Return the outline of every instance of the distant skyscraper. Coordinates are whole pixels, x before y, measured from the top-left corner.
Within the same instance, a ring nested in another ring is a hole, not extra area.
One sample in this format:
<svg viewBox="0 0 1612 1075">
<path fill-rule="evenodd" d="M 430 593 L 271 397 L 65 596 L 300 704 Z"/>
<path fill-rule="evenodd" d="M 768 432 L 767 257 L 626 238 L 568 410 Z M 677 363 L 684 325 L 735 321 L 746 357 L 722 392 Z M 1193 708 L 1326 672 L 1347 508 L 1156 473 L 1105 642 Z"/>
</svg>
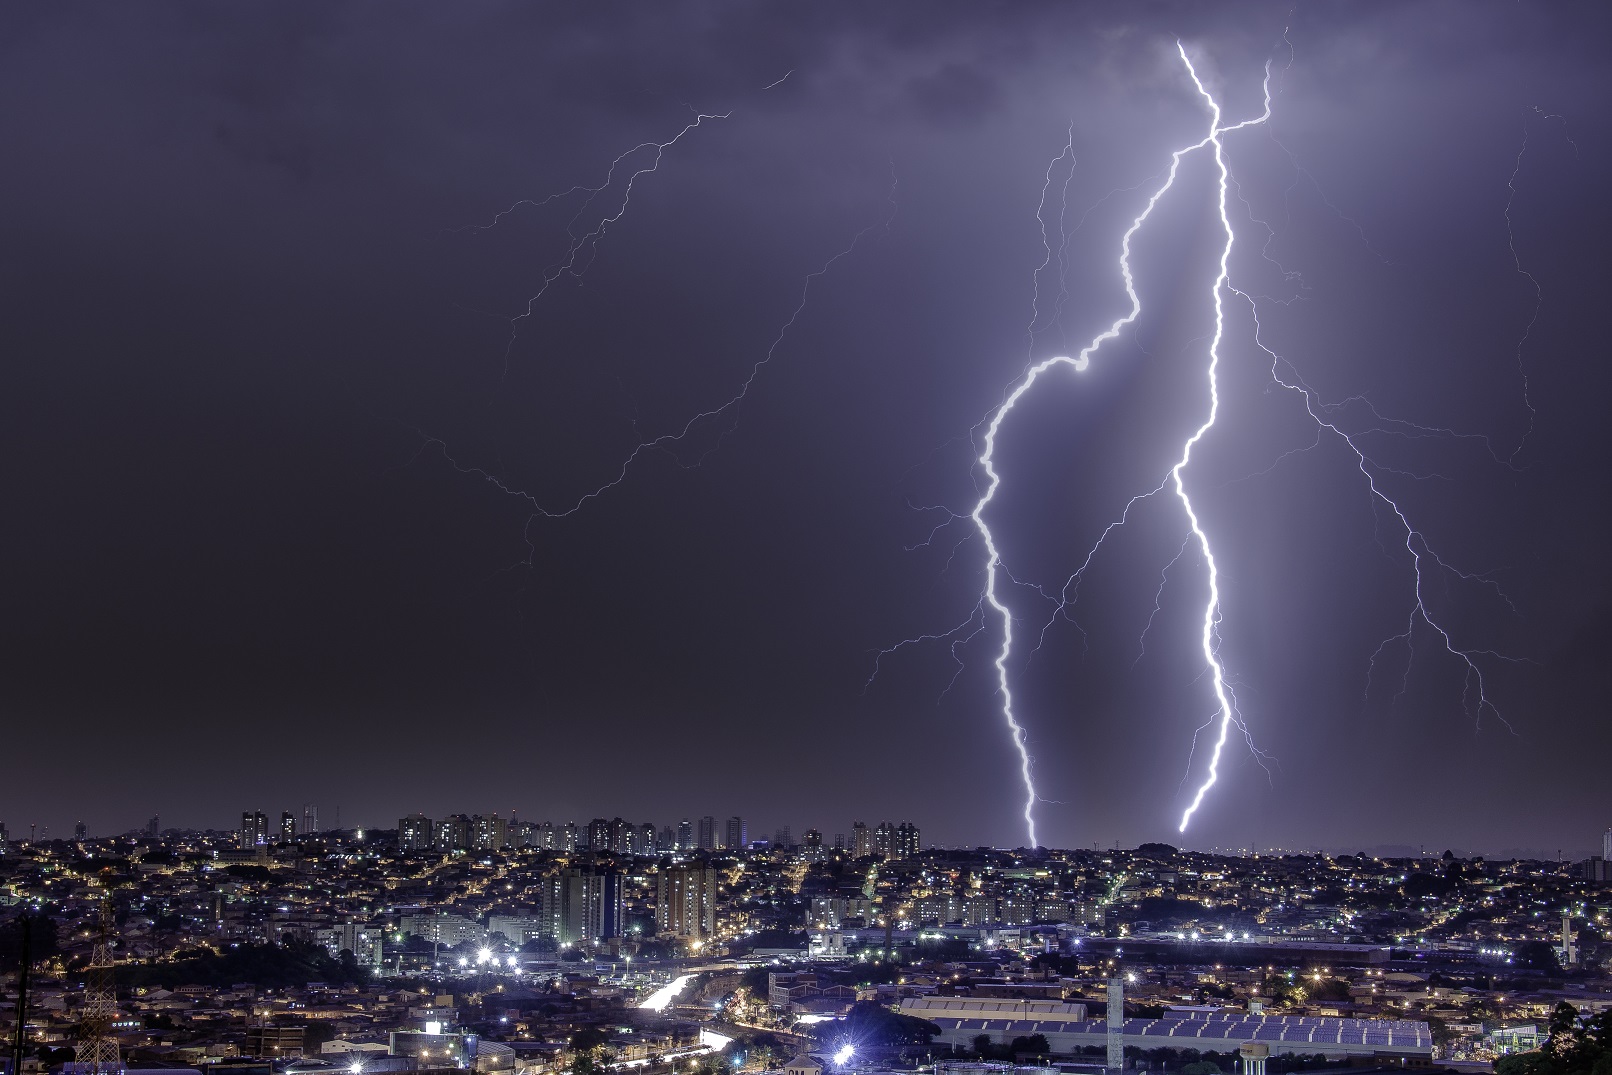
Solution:
<svg viewBox="0 0 1612 1075">
<path fill-rule="evenodd" d="M 610 824 L 608 820 L 601 818 L 596 818 L 589 822 L 586 831 L 586 845 L 588 849 L 597 852 L 608 850 L 610 838 Z"/>
<path fill-rule="evenodd" d="M 541 878 L 537 885 L 537 927 L 539 935 L 559 943 L 563 929 L 564 922 L 563 917 L 562 882 L 558 874 L 550 874 Z"/>
<path fill-rule="evenodd" d="M 474 847 L 480 850 L 497 850 L 509 846 L 509 821 L 495 814 L 489 816 L 475 815 Z"/>
<path fill-rule="evenodd" d="M 609 870 L 600 875 L 601 887 L 601 926 L 599 937 L 603 940 L 611 940 L 625 935 L 625 911 L 623 875 L 615 870 Z"/>
<path fill-rule="evenodd" d="M 87 826 L 84 821 L 80 821 L 75 824 L 74 833 L 74 839 L 77 841 L 83 841 L 87 836 Z"/>
<path fill-rule="evenodd" d="M 716 824 L 713 816 L 705 816 L 699 819 L 698 825 L 697 848 L 703 850 L 712 850 L 716 848 Z"/>
<path fill-rule="evenodd" d="M 157 837 L 160 833 L 160 816 L 155 814 L 147 820 L 145 832 L 148 837 Z"/>
<path fill-rule="evenodd" d="M 302 826 L 301 831 L 307 836 L 315 835 L 321 831 L 319 824 L 318 811 L 316 806 L 312 803 L 303 805 L 302 814 Z"/>
<path fill-rule="evenodd" d="M 608 822 L 607 833 L 607 849 L 617 854 L 631 854 L 635 850 L 636 834 L 636 826 L 617 817 Z"/>
<path fill-rule="evenodd" d="M 675 840 L 675 850 L 689 850 L 695 847 L 693 827 L 689 819 L 685 818 L 678 824 Z"/>
<path fill-rule="evenodd" d="M 435 843 L 440 850 L 464 850 L 473 847 L 476 833 L 476 822 L 470 815 L 454 814 L 440 821 L 437 826 L 437 837 Z"/>
<path fill-rule="evenodd" d="M 288 811 L 282 811 L 280 818 L 279 840 L 284 843 L 294 843 L 297 832 L 295 815 Z"/>
<path fill-rule="evenodd" d="M 560 923 L 560 943 L 583 944 L 619 936 L 624 914 L 620 874 L 613 871 L 601 873 L 571 869 L 559 873 Z"/>
<path fill-rule="evenodd" d="M 733 816 L 728 819 L 726 823 L 724 846 L 729 849 L 744 849 L 748 843 L 747 825 L 743 817 Z"/>
<path fill-rule="evenodd" d="M 853 824 L 851 838 L 851 847 L 852 855 L 856 858 L 863 858 L 873 853 L 873 846 L 870 832 L 865 824 L 861 821 L 857 821 Z"/>
<path fill-rule="evenodd" d="M 414 813 L 398 820 L 398 845 L 400 849 L 408 851 L 427 850 L 432 847 L 434 834 L 433 823 L 431 819 L 420 813 Z"/>
<path fill-rule="evenodd" d="M 646 822 L 640 825 L 637 852 L 641 854 L 653 854 L 657 849 L 657 831 L 654 823 Z"/>
<path fill-rule="evenodd" d="M 892 857 L 899 859 L 909 859 L 916 858 L 921 850 L 920 835 L 919 829 L 911 821 L 905 821 L 896 826 L 892 851 Z"/>
<path fill-rule="evenodd" d="M 242 849 L 254 849 L 267 845 L 269 841 L 269 830 L 267 816 L 261 811 L 244 811 L 242 815 L 242 823 L 239 835 L 239 844 Z"/>
<path fill-rule="evenodd" d="M 874 854 L 891 857 L 894 849 L 894 826 L 890 821 L 886 820 L 880 822 L 873 834 L 872 850 Z"/>
<path fill-rule="evenodd" d="M 656 918 L 658 931 L 680 937 L 699 938 L 711 935 L 715 930 L 716 870 L 705 867 L 681 866 L 662 869 L 657 880 Z"/>
<path fill-rule="evenodd" d="M 803 836 L 803 848 L 809 851 L 820 851 L 823 847 L 823 834 L 815 828 L 811 828 L 806 831 Z"/>
<path fill-rule="evenodd" d="M 1603 853 L 1602 858 L 1608 861 L 1612 861 L 1612 827 L 1609 827 L 1603 835 Z"/>
<path fill-rule="evenodd" d="M 556 841 L 556 850 L 569 853 L 577 850 L 580 838 L 578 827 L 575 823 L 567 821 L 557 832 Z"/>
<path fill-rule="evenodd" d="M 835 851 L 843 851 L 846 847 L 846 837 L 844 833 L 835 833 L 833 845 Z"/>
</svg>

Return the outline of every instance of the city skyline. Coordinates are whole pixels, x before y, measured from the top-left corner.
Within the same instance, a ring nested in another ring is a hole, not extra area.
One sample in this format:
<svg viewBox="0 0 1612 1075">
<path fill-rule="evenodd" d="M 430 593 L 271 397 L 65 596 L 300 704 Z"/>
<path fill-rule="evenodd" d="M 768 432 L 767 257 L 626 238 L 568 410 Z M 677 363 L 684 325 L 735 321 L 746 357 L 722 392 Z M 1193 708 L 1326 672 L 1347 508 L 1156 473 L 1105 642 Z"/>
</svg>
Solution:
<svg viewBox="0 0 1612 1075">
<path fill-rule="evenodd" d="M 359 820 L 342 828 L 314 829 L 312 836 L 361 835 L 372 842 L 422 850 L 477 850 L 476 836 L 444 843 L 440 834 L 443 824 L 455 818 L 471 823 L 487 819 L 502 820 L 509 850 L 602 850 L 590 846 L 590 825 L 624 823 L 635 831 L 653 827 L 656 846 L 643 851 L 635 842 L 624 851 L 604 844 L 603 850 L 632 854 L 662 854 L 673 851 L 712 852 L 773 848 L 809 849 L 814 835 L 824 851 L 876 853 L 876 828 L 888 823 L 893 831 L 912 825 L 915 836 L 925 830 L 906 816 L 823 826 L 784 824 L 754 831 L 745 845 L 730 845 L 723 836 L 730 817 L 688 815 L 656 821 L 626 821 L 618 815 L 568 819 L 521 817 L 517 813 L 453 811 L 433 817 L 418 812 L 378 823 Z M 1215 846 L 1193 849 L 1209 855 L 1350 855 L 1361 853 L 1386 858 L 1434 858 L 1448 851 L 1460 858 L 1489 858 L 1501 861 L 1579 862 L 1595 855 L 1612 862 L 1612 825 L 1596 831 L 1576 832 L 1553 845 L 1475 846 L 1421 839 L 1408 842 L 1378 840 L 1329 846 L 1313 843 Z M 290 811 L 244 811 L 233 825 L 155 825 L 161 818 L 155 814 L 142 826 L 98 830 L 81 821 L 65 831 L 33 823 L 20 825 L 0 817 L 0 832 L 12 841 L 51 840 L 90 841 L 183 833 L 208 833 L 244 839 L 247 818 L 261 812 L 270 839 L 250 846 L 268 847 L 306 839 L 311 833 L 299 826 L 290 842 L 284 839 L 283 821 Z M 984 848 L 1000 851 L 1029 850 L 1014 844 L 955 843 L 925 835 L 921 847 L 949 850 Z M 1176 845 L 1156 840 L 1128 846 L 1117 841 L 1044 849 L 1051 852 L 1133 851 L 1142 844 Z M 552 830 L 553 842 L 517 839 L 516 825 Z M 710 843 L 703 844 L 702 822 L 711 821 Z M 570 828 L 572 843 L 567 846 L 557 835 Z M 410 836 L 410 822 L 426 823 Z M 738 817 L 748 825 L 755 819 Z"/>
<path fill-rule="evenodd" d="M 880 1057 L 881 1047 L 915 1048 L 941 1064 L 1012 1060 L 1017 1053 L 1105 1068 L 1196 1074 L 1240 1054 L 1242 1075 L 1296 1054 L 1306 1070 L 1418 1067 L 1519 1074 L 1517 1054 L 1562 1041 L 1564 1020 L 1601 1005 L 1612 955 L 1606 855 L 1571 863 L 1373 855 L 1223 856 L 1153 844 L 1117 851 L 919 848 L 883 823 L 884 854 L 861 830 L 855 847 L 635 853 L 415 846 L 405 817 L 393 839 L 334 834 L 268 845 L 268 814 L 243 810 L 240 833 L 178 833 L 0 846 L 0 956 L 17 999 L 13 1054 L 22 1070 L 74 1072 L 64 1061 L 151 1070 L 154 1061 L 312 1069 L 591 1075 L 591 1060 L 670 1072 L 685 1058 L 737 1071 L 802 1071 L 831 1053 L 842 1071 L 915 1071 L 919 1055 Z M 455 843 L 502 839 L 510 830 L 484 817 L 446 819 L 441 831 Z M 638 826 L 598 819 L 587 827 L 610 841 Z M 908 1040 L 872 1037 L 878 1019 Z"/>
<path fill-rule="evenodd" d="M 15 763 L 0 786 L 0 818 L 18 831 L 233 827 L 246 808 L 305 827 L 390 827 L 412 811 L 562 818 L 747 818 L 750 839 L 908 817 L 943 846 L 1046 846 L 1595 848 L 1612 808 L 1593 761 L 1612 752 L 1602 671 L 1612 634 L 1612 578 L 1603 563 L 1612 452 L 1599 402 L 1612 392 L 1595 297 L 1612 287 L 1599 199 L 1612 176 L 1605 10 L 1591 5 L 1275 4 L 813 6 L 811 13 L 700 2 L 622 14 L 493 4 L 474 17 L 402 3 L 378 32 L 363 13 L 297 5 L 233 9 L 21 7 L 1 13 L 0 134 L 11 148 L 0 344 L 14 359 L 0 468 L 14 524 L 0 541 L 0 710 Z"/>
</svg>

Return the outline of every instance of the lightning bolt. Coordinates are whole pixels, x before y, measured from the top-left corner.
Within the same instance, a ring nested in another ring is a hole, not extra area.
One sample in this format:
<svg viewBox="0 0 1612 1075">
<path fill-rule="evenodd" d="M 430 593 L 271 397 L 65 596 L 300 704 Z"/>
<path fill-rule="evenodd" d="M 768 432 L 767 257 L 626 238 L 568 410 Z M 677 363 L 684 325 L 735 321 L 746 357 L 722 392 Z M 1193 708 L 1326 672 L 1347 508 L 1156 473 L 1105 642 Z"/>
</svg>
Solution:
<svg viewBox="0 0 1612 1075">
<path fill-rule="evenodd" d="M 1212 548 L 1187 491 L 1184 476 L 1194 449 L 1214 425 L 1220 408 L 1218 373 L 1225 322 L 1224 300 L 1235 233 L 1227 210 L 1230 178 L 1221 135 L 1267 122 L 1271 114 L 1270 77 L 1268 65 L 1264 83 L 1265 108 L 1261 116 L 1224 128 L 1220 125 L 1222 111 L 1217 101 L 1205 87 L 1182 45 L 1178 44 L 1179 55 L 1211 115 L 1210 134 L 1194 148 L 1210 145 L 1217 174 L 1217 212 L 1225 237 L 1216 278 L 1213 282 L 1214 330 L 1208 349 L 1207 377 L 1210 405 L 1205 421 L 1184 444 L 1181 456 L 1169 475 L 1205 561 L 1209 595 L 1202 620 L 1201 645 L 1218 705 L 1218 726 L 1205 777 L 1181 817 L 1178 831 L 1184 832 L 1208 791 L 1217 783 L 1220 760 L 1231 728 L 1238 719 L 1234 698 L 1226 682 L 1225 668 L 1218 654 L 1220 611 L 1219 569 Z"/>
<path fill-rule="evenodd" d="M 459 462 L 445 439 L 413 427 L 422 444 L 408 465 L 435 449 L 456 472 L 481 479 L 506 496 L 525 502 L 531 508 L 523 532 L 528 556 L 504 569 L 532 565 L 536 552 L 530 529 L 538 519 L 564 519 L 584 509 L 588 504 L 624 483 L 640 459 L 655 451 L 672 452 L 703 427 L 725 417 L 729 424 L 719 432 L 716 443 L 685 466 L 698 467 L 737 426 L 737 412 L 808 307 L 814 284 L 827 275 L 836 264 L 852 255 L 872 232 L 889 232 L 897 211 L 897 179 L 892 165 L 885 204 L 874 220 L 854 233 L 849 242 L 804 277 L 796 305 L 738 387 L 723 400 L 693 415 L 675 430 L 639 441 L 625 454 L 612 477 L 566 504 L 556 506 L 543 504 L 535 494 L 511 484 L 488 468 Z M 515 326 L 530 316 L 548 287 L 563 274 L 580 275 L 587 265 L 577 266 L 582 251 L 592 251 L 610 224 L 620 219 L 627 210 L 635 180 L 656 170 L 664 152 L 706 119 L 724 119 L 730 114 L 712 115 L 700 114 L 666 143 L 645 142 L 615 157 L 598 187 L 577 186 L 538 201 L 519 201 L 479 228 L 493 227 L 504 217 L 524 205 L 539 205 L 575 192 L 588 191 L 588 202 L 610 187 L 622 162 L 641 150 L 654 149 L 652 161 L 629 174 L 620 205 L 582 236 L 572 236 L 566 254 L 556 266 L 545 273 L 540 288 L 528 301 L 524 311 L 513 320 L 509 346 L 513 346 Z M 505 369 L 507 374 L 509 352 L 506 346 Z"/>
<path fill-rule="evenodd" d="M 729 119 L 732 112 L 716 114 L 696 113 L 695 118 L 665 142 L 643 142 L 621 153 L 610 162 L 603 180 L 597 186 L 577 185 L 538 199 L 520 199 L 496 214 L 486 224 L 466 226 L 457 230 L 470 232 L 491 230 L 512 214 L 524 208 L 539 208 L 577 194 L 586 195 L 566 227 L 567 245 L 561 257 L 541 274 L 540 282 L 519 313 L 510 319 L 510 334 L 503 351 L 503 379 L 507 380 L 511 355 L 522 323 L 532 317 L 538 304 L 554 283 L 564 276 L 581 277 L 591 263 L 608 229 L 622 219 L 628 211 L 636 184 L 640 178 L 658 171 L 665 152 L 707 121 Z M 617 171 L 627 160 L 645 152 L 650 156 L 647 162 L 634 167 L 625 177 L 619 203 L 614 209 L 605 211 L 595 223 L 579 234 L 576 230 L 589 207 L 617 183 Z"/>
<path fill-rule="evenodd" d="M 1426 600 L 1427 573 L 1435 571 L 1489 587 L 1515 613 L 1515 606 L 1493 580 L 1479 573 L 1461 571 L 1440 556 L 1412 522 L 1406 509 L 1381 486 L 1382 473 L 1400 473 L 1377 463 L 1357 442 L 1358 433 L 1351 434 L 1328 417 L 1329 409 L 1299 375 L 1292 363 L 1263 343 L 1256 299 L 1229 284 L 1227 288 L 1248 304 L 1254 324 L 1254 343 L 1270 358 L 1272 382 L 1297 395 L 1319 432 L 1330 433 L 1347 449 L 1364 480 L 1372 502 L 1387 508 L 1399 525 L 1412 571 L 1412 601 L 1404 631 L 1382 640 L 1369 661 L 1371 671 L 1390 644 L 1402 643 L 1410 647 L 1418 621 L 1434 632 L 1446 652 L 1462 665 L 1464 672 L 1463 700 L 1479 718 L 1486 710 L 1514 731 L 1490 696 L 1480 657 L 1515 663 L 1523 660 L 1494 650 L 1457 645 L 1450 629 L 1429 609 Z"/>
<path fill-rule="evenodd" d="M 1261 114 L 1230 124 L 1181 43 L 1176 44 L 1179 58 L 1210 119 L 1204 137 L 1173 151 L 1167 171 L 1121 238 L 1117 267 L 1130 307 L 1073 356 L 1061 355 L 1033 362 L 985 422 L 977 465 L 985 481 L 969 518 L 984 548 L 983 595 L 968 619 L 949 631 L 907 639 L 880 655 L 920 642 L 949 641 L 956 662 L 958 646 L 977 636 L 982 611 L 1000 625 L 993 667 L 1001 717 L 1016 753 L 1024 792 L 1023 817 L 1031 845 L 1038 844 L 1035 811 L 1038 801 L 1027 730 L 1015 706 L 1010 673 L 1016 642 L 1014 616 L 1002 580 L 1034 589 L 1055 604 L 1035 649 L 1039 651 L 1052 624 L 1061 617 L 1085 634 L 1069 612 L 1098 553 L 1143 502 L 1172 491 L 1187 525 L 1187 538 L 1162 572 L 1142 642 L 1158 613 L 1170 569 L 1195 545 L 1204 566 L 1206 590 L 1198 633 L 1203 669 L 1216 705 L 1213 713 L 1191 738 L 1195 754 L 1203 737 L 1210 740 L 1204 772 L 1180 816 L 1178 830 L 1185 831 L 1219 779 L 1224 750 L 1234 727 L 1239 728 L 1256 760 L 1265 763 L 1242 718 L 1221 652 L 1222 576 L 1210 536 L 1195 505 L 1188 479 L 1196 450 L 1215 428 L 1221 409 L 1219 375 L 1231 296 L 1248 304 L 1254 344 L 1269 360 L 1272 383 L 1298 397 L 1315 427 L 1314 443 L 1283 453 L 1265 474 L 1291 456 L 1312 450 L 1330 436 L 1343 444 L 1363 478 L 1374 508 L 1387 508 L 1397 523 L 1412 579 L 1404 630 L 1381 641 L 1367 669 L 1367 694 L 1378 662 L 1390 647 L 1401 643 L 1414 654 L 1415 632 L 1428 629 L 1464 672 L 1462 704 L 1480 719 L 1488 712 L 1510 727 L 1492 699 L 1485 664 L 1519 659 L 1462 642 L 1428 603 L 1432 582 L 1442 576 L 1487 588 L 1515 614 L 1516 608 L 1492 577 L 1462 570 L 1440 555 L 1384 483 L 1386 477 L 1423 480 L 1444 478 L 1389 466 L 1374 459 L 1360 440 L 1369 433 L 1406 440 L 1431 439 L 1478 442 L 1494 462 L 1515 471 L 1515 457 L 1497 451 L 1490 437 L 1385 416 L 1363 395 L 1328 404 L 1304 382 L 1294 365 L 1265 344 L 1259 317 L 1261 297 L 1232 284 L 1231 262 L 1238 235 L 1228 206 L 1235 183 L 1227 157 L 1225 135 L 1267 125 L 1272 116 L 1271 65 L 1265 65 Z M 1178 458 L 1155 486 L 1130 498 L 1118 518 L 1104 528 L 1075 571 L 1055 594 L 1013 577 L 1006 568 L 987 516 L 1002 483 L 995 455 L 1000 430 L 1020 400 L 1054 367 L 1084 370 L 1098 350 L 1132 324 L 1143 311 L 1130 264 L 1132 241 L 1176 183 L 1184 158 L 1202 150 L 1212 158 L 1221 243 L 1216 273 L 1208 286 L 1214 321 L 1204 353 L 1205 416 L 1182 444 Z M 1036 214 L 1046 255 L 1036 272 L 1030 328 L 1032 346 L 1040 314 L 1039 274 L 1053 261 L 1044 209 L 1056 166 L 1067 157 L 1074 168 L 1073 138 L 1047 168 Z M 1303 280 L 1270 257 L 1274 228 L 1256 216 L 1240 188 L 1235 191 L 1251 222 L 1266 227 L 1268 239 L 1258 255 L 1303 290 Z M 1510 213 L 1516 187 L 1515 168 L 1508 185 L 1505 221 L 1515 267 L 1538 290 L 1517 254 Z M 1321 194 L 1321 200 L 1365 241 L 1363 230 Z M 1297 175 L 1316 183 L 1287 151 Z M 1068 232 L 1057 254 L 1061 276 Z M 1533 420 L 1525 372 L 1524 402 Z M 1363 414 L 1366 420 L 1343 424 L 1352 414 Z M 1059 289 L 1059 316 L 1067 292 Z M 953 514 L 940 527 L 962 517 Z"/>
<path fill-rule="evenodd" d="M 1130 262 L 1132 242 L 1163 198 L 1174 186 L 1184 158 L 1201 149 L 1211 147 L 1219 174 L 1218 210 L 1226 238 L 1213 287 L 1215 330 L 1208 349 L 1207 375 L 1209 399 L 1209 415 L 1184 444 L 1181 455 L 1161 485 L 1130 500 L 1121 519 L 1105 530 L 1097 545 L 1122 524 L 1135 504 L 1173 485 L 1208 569 L 1209 595 L 1203 618 L 1202 648 L 1219 708 L 1220 727 L 1210 762 L 1209 774 L 1182 818 L 1183 829 L 1217 778 L 1220 755 L 1237 711 L 1218 653 L 1219 575 L 1211 544 L 1188 494 L 1184 476 L 1194 448 L 1213 427 L 1219 411 L 1218 379 L 1219 349 L 1224 330 L 1224 290 L 1234 235 L 1226 207 L 1230 175 L 1225 163 L 1221 134 L 1262 123 L 1270 116 L 1269 73 L 1267 68 L 1265 111 L 1256 118 L 1222 128 L 1221 108 L 1202 82 L 1181 44 L 1177 52 L 1210 113 L 1210 130 L 1201 140 L 1173 151 L 1164 181 L 1155 189 L 1123 235 L 1117 267 L 1131 306 L 1074 356 L 1055 356 L 1033 364 L 988 419 L 977 463 L 987 482 L 970 515 L 985 550 L 983 599 L 1000 622 L 1000 643 L 994 663 L 1001 715 L 1018 758 L 1024 793 L 1023 817 L 1031 846 L 1038 846 L 1034 809 L 1038 800 L 1026 730 L 1015 710 L 1009 670 L 1014 644 L 1014 618 L 999 589 L 999 577 L 1005 573 L 999 548 L 985 515 L 1003 482 L 994 462 L 999 431 L 1019 400 L 1049 371 L 1059 366 L 1082 372 L 1103 344 L 1118 337 L 1140 315 L 1142 308 Z M 1090 564 L 1095 546 L 1077 576 Z"/>
</svg>

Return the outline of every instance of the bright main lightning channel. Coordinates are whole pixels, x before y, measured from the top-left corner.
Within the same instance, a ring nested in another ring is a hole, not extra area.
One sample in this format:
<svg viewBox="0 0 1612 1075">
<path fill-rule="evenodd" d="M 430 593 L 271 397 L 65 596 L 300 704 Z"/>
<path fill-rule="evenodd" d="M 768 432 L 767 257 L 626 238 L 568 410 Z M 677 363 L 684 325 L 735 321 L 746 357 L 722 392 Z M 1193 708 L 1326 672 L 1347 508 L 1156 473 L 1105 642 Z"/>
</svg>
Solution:
<svg viewBox="0 0 1612 1075">
<path fill-rule="evenodd" d="M 1267 67 L 1264 111 L 1260 116 L 1223 128 L 1219 104 L 1203 84 L 1180 42 L 1177 51 L 1196 89 L 1210 111 L 1210 131 L 1199 141 L 1173 151 L 1165 181 L 1154 191 L 1122 237 L 1118 266 L 1131 307 L 1073 356 L 1054 356 L 1032 366 L 989 418 L 978 462 L 988 481 L 970 516 L 984 544 L 986 556 L 983 600 L 995 611 L 1001 622 L 1001 643 L 995 662 L 1002 715 L 1018 757 L 1025 796 L 1023 814 L 1031 847 L 1038 845 L 1034 808 L 1038 800 L 1026 730 L 1015 713 L 1008 669 L 1013 651 L 1013 616 L 999 594 L 999 580 L 1003 572 L 999 550 L 985 514 L 1002 482 L 994 462 L 997 436 L 1007 416 L 1044 373 L 1060 365 L 1083 371 L 1102 344 L 1115 338 L 1140 315 L 1142 307 L 1130 265 L 1131 243 L 1175 181 L 1184 157 L 1198 150 L 1211 147 L 1218 172 L 1218 213 L 1226 238 L 1211 287 L 1216 325 L 1207 353 L 1209 409 L 1206 419 L 1183 444 L 1180 458 L 1159 487 L 1132 499 L 1131 505 L 1172 483 L 1207 564 L 1209 592 L 1203 615 L 1202 646 L 1218 705 L 1219 727 L 1206 777 L 1181 818 L 1182 831 L 1216 780 L 1221 754 L 1232 725 L 1237 721 L 1235 705 L 1218 655 L 1219 591 L 1218 572 L 1207 533 L 1202 529 L 1183 480 L 1193 449 L 1215 424 L 1219 406 L 1217 373 L 1224 322 L 1223 298 L 1234 235 L 1226 209 L 1229 178 L 1221 140 L 1223 133 L 1266 122 L 1270 115 L 1269 72 Z"/>
</svg>

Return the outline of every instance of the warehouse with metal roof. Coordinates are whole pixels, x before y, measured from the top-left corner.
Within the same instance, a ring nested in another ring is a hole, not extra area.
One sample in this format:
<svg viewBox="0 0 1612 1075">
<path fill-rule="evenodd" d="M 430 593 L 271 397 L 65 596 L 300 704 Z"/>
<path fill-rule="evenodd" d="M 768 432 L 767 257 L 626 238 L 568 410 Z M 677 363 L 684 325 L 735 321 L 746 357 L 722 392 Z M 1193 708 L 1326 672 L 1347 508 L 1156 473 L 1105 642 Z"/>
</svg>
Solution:
<svg viewBox="0 0 1612 1075">
<path fill-rule="evenodd" d="M 1433 1053 L 1432 1031 L 1426 1022 L 1310 1016 L 1289 1016 L 1231 1011 L 1179 1011 L 1158 1019 L 1125 1019 L 1121 1029 L 1124 1046 L 1145 1049 L 1168 1048 L 1231 1053 L 1247 1042 L 1267 1045 L 1272 1055 L 1321 1053 L 1330 1057 L 1373 1057 L 1396 1061 L 1431 1060 Z M 1104 1021 L 1087 1019 L 1084 1005 L 945 997 L 914 997 L 901 1000 L 901 1013 L 934 1023 L 943 1031 L 936 1041 L 967 1048 L 982 1034 L 1004 1045 L 1019 1037 L 1044 1035 L 1053 1054 L 1072 1054 L 1083 1048 L 1104 1047 L 1108 1037 Z"/>
</svg>

